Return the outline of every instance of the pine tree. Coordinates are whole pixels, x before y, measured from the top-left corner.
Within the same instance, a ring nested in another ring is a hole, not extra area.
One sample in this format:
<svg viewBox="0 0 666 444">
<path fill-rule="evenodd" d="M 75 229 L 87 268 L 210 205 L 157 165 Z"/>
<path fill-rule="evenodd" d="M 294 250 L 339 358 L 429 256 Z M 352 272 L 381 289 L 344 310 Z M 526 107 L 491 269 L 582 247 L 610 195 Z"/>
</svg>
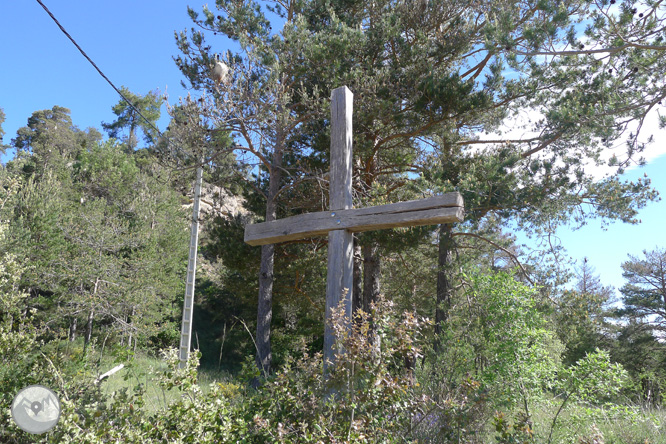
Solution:
<svg viewBox="0 0 666 444">
<path fill-rule="evenodd" d="M 11 142 L 12 146 L 17 149 L 17 160 L 21 158 L 22 154 L 35 154 L 23 166 L 23 171 L 27 177 L 34 173 L 38 179 L 46 170 L 63 171 L 63 165 L 72 161 L 80 150 L 92 146 L 101 140 L 102 136 L 96 129 L 90 128 L 84 131 L 75 126 L 72 122 L 69 109 L 55 105 L 52 109 L 36 111 L 28 119 L 27 126 L 19 128 L 16 136 Z M 59 161 L 63 164 L 55 164 Z"/>
<path fill-rule="evenodd" d="M 602 152 L 630 132 L 632 120 L 640 124 L 664 93 L 663 84 L 643 67 L 661 67 L 663 46 L 647 46 L 653 24 L 626 21 L 627 13 L 616 23 L 635 31 L 635 42 L 622 48 L 609 47 L 609 35 L 620 31 L 598 19 L 586 31 L 595 52 L 580 51 L 582 35 L 576 34 L 577 23 L 588 17 L 595 19 L 611 13 L 607 4 L 597 7 L 580 2 L 526 4 L 509 1 L 486 3 L 384 1 L 376 2 L 313 2 L 302 10 L 307 24 L 296 28 L 301 41 L 313 42 L 302 48 L 299 65 L 322 90 L 327 83 L 342 82 L 351 87 L 360 106 L 355 113 L 355 135 L 360 192 L 374 188 L 393 190 L 386 198 L 390 201 L 400 194 L 400 181 L 423 193 L 459 191 L 465 198 L 466 218 L 472 231 L 489 216 L 517 220 L 519 228 L 547 236 L 563 223 L 583 224 L 592 218 L 637 223 L 637 211 L 659 195 L 647 181 L 627 182 L 619 178 L 625 165 L 639 161 L 638 154 L 645 146 L 634 133 L 629 135 L 626 157 L 611 159 L 617 173 L 597 182 L 585 167 L 606 162 Z M 444 226 L 440 228 L 438 307 L 451 299 L 451 251 L 468 232 Z M 527 137 L 497 136 L 503 122 L 522 111 L 528 113 L 523 132 Z M 608 71 L 624 65 L 631 58 L 639 58 L 642 69 L 627 72 L 631 82 Z M 405 179 L 406 172 L 422 175 L 416 183 Z M 656 18 L 663 20 L 657 6 L 646 5 Z M 436 320 L 445 320 L 445 312 L 437 311 Z M 574 52 L 553 50 L 575 46 Z M 595 55 L 608 55 L 608 64 Z M 321 59 L 335 62 L 322 64 Z"/>
<path fill-rule="evenodd" d="M 19 191 L 12 213 L 11 229 L 8 236 L 12 250 L 26 258 L 33 266 L 23 274 L 21 285 L 31 295 L 27 303 L 38 310 L 37 317 L 70 329 L 70 340 L 83 328 L 84 341 L 87 346 L 94 335 L 96 320 L 110 325 L 106 333 L 118 335 L 126 343 L 155 339 L 163 331 L 174 328 L 175 304 L 182 295 L 181 290 L 187 251 L 186 219 L 176 194 L 150 173 L 150 163 L 143 159 L 143 172 L 136 164 L 137 157 L 124 152 L 121 146 L 115 142 L 79 144 L 81 134 L 70 128 L 68 133 L 47 122 L 21 134 L 23 142 L 30 140 L 31 152 L 19 152 L 16 159 L 8 163 L 8 170 L 25 174 L 27 165 L 39 165 L 39 174 L 31 174 Z M 45 148 L 55 146 L 59 149 L 49 151 Z"/>
<path fill-rule="evenodd" d="M 604 151 L 631 130 L 631 121 L 640 123 L 664 93 L 662 83 L 653 76 L 663 62 L 658 56 L 665 48 L 644 43 L 655 38 L 647 21 L 628 21 L 624 9 L 614 28 L 599 18 L 612 13 L 607 5 L 597 6 L 581 1 L 523 3 L 513 1 L 487 2 L 315 0 L 298 2 L 218 2 L 219 15 L 205 7 L 203 20 L 191 10 L 190 14 L 205 31 L 222 33 L 241 44 L 242 55 L 227 54 L 225 60 L 233 73 L 231 83 L 217 89 L 208 78 L 212 50 L 203 31 L 177 36 L 185 59 L 177 60 L 193 86 L 219 93 L 220 119 L 246 140 L 291 140 L 302 155 L 298 169 L 289 169 L 284 157 L 272 159 L 252 149 L 271 173 L 289 172 L 293 178 L 303 179 L 306 163 L 326 171 L 327 137 L 326 97 L 331 89 L 344 84 L 354 92 L 355 188 L 358 205 L 389 202 L 409 196 L 455 191 L 464 194 L 470 232 L 487 217 L 516 220 L 520 229 L 547 236 L 564 223 L 584 224 L 591 218 L 637 223 L 637 210 L 658 196 L 648 181 L 622 182 L 620 175 L 644 147 L 635 133 L 629 136 L 626 157 L 610 159 L 618 173 L 597 182 L 585 166 L 605 164 Z M 468 231 L 440 226 L 440 271 L 436 319 L 443 322 L 453 286 L 450 274 L 452 251 Z M 503 122 L 525 113 L 523 137 L 500 134 Z M 631 44 L 619 44 L 610 37 L 620 29 L 638 30 Z M 368 235 L 366 263 L 377 263 L 376 240 Z M 597 18 L 584 36 L 576 32 L 579 22 Z M 280 31 L 272 31 L 269 11 L 283 18 Z M 293 131 L 284 139 L 270 121 Z M 370 293 L 377 292 L 376 277 L 369 273 Z M 642 64 L 638 71 L 625 69 L 630 61 Z M 659 18 L 659 7 L 646 5 Z"/>
<path fill-rule="evenodd" d="M 620 314 L 640 324 L 649 331 L 666 332 L 666 249 L 657 248 L 651 251 L 643 250 L 643 259 L 629 254 L 629 260 L 622 264 L 623 276 L 628 282 L 620 290 L 624 307 L 620 312 Z"/>
<path fill-rule="evenodd" d="M 122 94 L 134 105 L 130 106 L 124 98 L 119 101 L 112 109 L 117 118 L 113 123 L 102 123 L 103 130 L 106 130 L 110 137 L 121 140 L 126 144 L 127 150 L 131 154 L 138 146 L 138 140 L 137 131 L 139 128 L 143 132 L 144 140 L 147 144 L 153 144 L 157 142 L 156 122 L 160 119 L 162 100 L 158 91 L 152 91 L 144 95 L 138 95 L 133 93 L 127 88 L 123 86 L 121 89 Z M 126 134 L 120 135 L 126 130 Z"/>
<path fill-rule="evenodd" d="M 229 132 L 244 143 L 236 149 L 242 171 L 254 161 L 259 170 L 252 187 L 254 196 L 249 199 L 250 203 L 259 201 L 263 207 L 263 219 L 268 222 L 277 218 L 281 193 L 303 178 L 303 169 L 289 167 L 288 163 L 296 163 L 299 156 L 292 143 L 306 121 L 322 109 L 320 92 L 305 90 L 298 80 L 299 67 L 286 56 L 294 52 L 284 50 L 292 45 L 284 35 L 272 33 L 271 24 L 266 14 L 270 12 L 278 15 L 289 25 L 296 17 L 297 2 L 291 2 L 285 7 L 277 3 L 269 5 L 268 11 L 253 1 L 244 3 L 225 1 L 218 3 L 219 16 L 204 6 L 203 17 L 190 8 L 189 15 L 201 29 L 210 33 L 223 33 L 228 39 L 238 42 L 240 50 L 236 55 L 228 51 L 221 60 L 230 68 L 229 82 L 219 85 L 209 76 L 214 59 L 212 47 L 205 42 L 205 32 L 193 29 L 189 38 L 184 32 L 176 35 L 182 55 L 175 60 L 192 86 L 205 92 L 199 102 L 208 104 L 199 111 L 203 118 L 213 120 L 213 127 Z M 256 342 L 258 350 L 256 362 L 264 374 L 270 373 L 272 356 L 270 339 L 275 262 L 275 245 L 261 246 Z M 200 124 L 197 115 L 194 124 Z"/>
<path fill-rule="evenodd" d="M 4 122 L 6 118 L 4 111 L 1 107 L 0 109 L 0 154 L 5 154 L 6 146 L 3 142 L 3 137 L 4 139 L 5 132 L 2 127 L 2 125 Z"/>
<path fill-rule="evenodd" d="M 596 348 L 609 349 L 612 344 L 612 337 L 615 328 L 610 324 L 606 322 L 606 318 L 611 316 L 614 288 L 603 286 L 593 267 L 585 257 L 581 264 L 576 267 L 575 273 L 577 278 L 574 288 L 563 291 L 557 302 L 558 306 L 556 312 L 557 332 L 561 341 L 565 344 L 566 348 L 563 355 L 563 360 L 568 364 L 573 364 L 584 357 L 588 353 L 592 353 Z"/>
</svg>

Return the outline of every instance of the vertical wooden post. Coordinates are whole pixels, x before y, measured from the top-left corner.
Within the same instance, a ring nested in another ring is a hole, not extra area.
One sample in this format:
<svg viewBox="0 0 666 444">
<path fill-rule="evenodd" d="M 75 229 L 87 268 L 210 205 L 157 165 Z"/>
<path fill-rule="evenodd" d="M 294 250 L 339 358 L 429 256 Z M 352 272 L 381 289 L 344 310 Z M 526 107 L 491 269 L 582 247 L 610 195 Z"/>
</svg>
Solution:
<svg viewBox="0 0 666 444">
<path fill-rule="evenodd" d="M 352 209 L 352 125 L 353 95 L 347 87 L 343 86 L 332 91 L 331 100 L 331 137 L 329 197 L 331 218 L 336 219 L 335 210 Z M 330 366 L 334 366 L 336 353 L 335 340 L 331 317 L 333 308 L 337 308 L 344 296 L 345 317 L 350 323 L 352 314 L 353 260 L 353 237 L 351 232 L 343 229 L 330 231 L 328 237 L 328 267 L 325 324 L 324 349 L 324 376 L 328 374 Z"/>
<path fill-rule="evenodd" d="M 202 179 L 202 165 L 203 159 L 200 159 L 195 182 L 194 193 L 194 197 L 189 254 L 185 295 L 181 328 L 181 337 L 179 350 L 180 368 L 184 368 L 188 362 L 191 345 L 191 337 L 193 316 L 194 296 L 194 290 L 196 270 L 198 238 L 200 207 Z"/>
</svg>

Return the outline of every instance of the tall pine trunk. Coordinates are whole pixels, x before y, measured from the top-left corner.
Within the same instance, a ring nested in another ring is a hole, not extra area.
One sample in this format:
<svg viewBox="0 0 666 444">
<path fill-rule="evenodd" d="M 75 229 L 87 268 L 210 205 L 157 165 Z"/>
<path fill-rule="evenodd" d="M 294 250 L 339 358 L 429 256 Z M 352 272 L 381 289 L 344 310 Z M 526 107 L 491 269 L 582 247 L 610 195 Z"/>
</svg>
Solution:
<svg viewBox="0 0 666 444">
<path fill-rule="evenodd" d="M 453 258 L 454 243 L 452 233 L 452 224 L 441 224 L 439 230 L 438 266 L 436 298 L 435 323 L 435 352 L 442 350 L 441 336 L 443 324 L 447 322 L 451 306 L 452 290 L 452 286 L 451 269 Z"/>
<path fill-rule="evenodd" d="M 91 340 L 92 336 L 92 332 L 94 316 L 94 307 L 91 307 L 88 316 L 85 333 L 84 340 L 84 351 L 86 350 Z M 93 291 L 93 300 L 98 290 L 98 286 L 100 281 L 99 278 L 96 278 Z"/>
<path fill-rule="evenodd" d="M 259 281 L 259 292 L 257 314 L 256 344 L 257 348 L 257 365 L 262 375 L 269 375 L 272 358 L 270 338 L 271 332 L 272 308 L 272 295 L 274 263 L 274 244 L 261 246 L 261 257 Z"/>
<path fill-rule="evenodd" d="M 374 244 L 362 246 L 363 258 L 363 310 L 370 314 L 371 310 L 371 304 L 377 301 L 380 291 L 380 259 L 378 253 L 378 246 Z"/>
<path fill-rule="evenodd" d="M 363 289 L 362 266 L 362 250 L 357 237 L 354 237 L 353 258 L 353 281 L 352 300 L 353 318 L 355 320 L 358 310 L 363 310 Z"/>
<path fill-rule="evenodd" d="M 362 247 L 363 255 L 363 310 L 371 315 L 370 318 L 369 340 L 375 351 L 375 356 L 378 356 L 381 344 L 379 338 L 376 333 L 376 329 L 371 308 L 372 304 L 376 303 L 378 299 L 380 291 L 380 281 L 381 269 L 380 265 L 379 248 L 375 242 L 370 245 L 366 245 Z"/>
<path fill-rule="evenodd" d="M 132 306 L 131 309 L 129 316 L 127 317 L 128 331 L 128 348 L 132 348 L 133 339 L 135 339 L 133 333 L 133 319 L 135 312 L 135 306 Z"/>
<path fill-rule="evenodd" d="M 70 342 L 74 342 L 76 338 L 77 328 L 77 323 L 78 321 L 76 316 L 75 316 L 70 319 L 69 334 L 69 340 Z"/>
<path fill-rule="evenodd" d="M 257 365 L 262 375 L 270 375 L 272 356 L 270 339 L 271 333 L 272 307 L 272 294 L 274 275 L 274 244 L 262 246 L 259 279 L 259 289 L 257 315 L 256 343 L 257 349 Z M 272 158 L 272 163 L 269 170 L 269 186 L 267 198 L 265 222 L 274 221 L 277 217 L 277 203 L 276 199 L 279 191 L 284 143 L 283 131 L 278 130 L 275 147 Z"/>
<path fill-rule="evenodd" d="M 94 316 L 94 308 L 89 311 L 86 327 L 84 339 L 84 350 L 87 350 L 87 348 L 91 340 Z"/>
</svg>

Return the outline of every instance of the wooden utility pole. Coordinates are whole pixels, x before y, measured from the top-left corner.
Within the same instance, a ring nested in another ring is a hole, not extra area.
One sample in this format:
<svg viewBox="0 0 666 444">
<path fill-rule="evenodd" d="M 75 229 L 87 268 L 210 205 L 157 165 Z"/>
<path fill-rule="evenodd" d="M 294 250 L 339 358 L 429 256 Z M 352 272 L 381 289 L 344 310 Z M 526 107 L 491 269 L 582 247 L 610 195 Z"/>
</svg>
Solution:
<svg viewBox="0 0 666 444">
<path fill-rule="evenodd" d="M 180 345 L 179 350 L 180 364 L 180 368 L 184 368 L 189 358 L 189 354 L 191 346 L 192 323 L 193 319 L 194 293 L 197 253 L 199 225 L 200 205 L 203 167 L 201 158 L 197 170 L 194 191 L 194 196 L 188 264 L 185 296 L 183 310 Z"/>
</svg>

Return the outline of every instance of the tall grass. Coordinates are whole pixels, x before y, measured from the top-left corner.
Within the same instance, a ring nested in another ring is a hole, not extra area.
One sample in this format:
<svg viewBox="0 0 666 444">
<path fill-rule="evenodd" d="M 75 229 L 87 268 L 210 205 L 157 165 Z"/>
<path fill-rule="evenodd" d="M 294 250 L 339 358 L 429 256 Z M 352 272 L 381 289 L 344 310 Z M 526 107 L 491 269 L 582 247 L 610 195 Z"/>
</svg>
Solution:
<svg viewBox="0 0 666 444">
<path fill-rule="evenodd" d="M 642 407 L 630 404 L 595 407 L 570 402 L 558 418 L 549 441 L 550 429 L 560 403 L 555 399 L 547 397 L 530 407 L 530 419 L 535 438 L 529 443 L 537 444 L 666 444 L 666 410 Z M 177 386 L 170 390 L 164 389 L 158 382 L 158 376 L 169 369 L 166 360 L 146 353 L 133 354 L 120 350 L 102 356 L 93 346 L 84 355 L 82 343 L 67 344 L 66 357 L 70 357 L 72 369 L 87 367 L 86 375 L 92 379 L 121 363 L 125 365 L 123 369 L 101 382 L 102 392 L 110 398 L 122 390 L 132 391 L 138 386 L 142 387 L 145 412 L 150 414 L 164 410 L 187 394 Z M 204 394 L 210 393 L 211 384 L 220 384 L 228 386 L 239 396 L 235 401 L 241 403 L 248 402 L 247 393 L 234 389 L 244 385 L 228 373 L 199 367 L 196 383 Z M 482 420 L 477 434 L 465 427 L 458 439 L 466 443 L 492 444 L 498 442 L 492 420 L 492 412 L 486 412 L 491 415 Z M 420 442 L 453 442 L 441 434 L 443 424 L 435 420 L 431 434 L 422 424 L 422 431 L 413 436 Z M 519 412 L 504 412 L 513 421 Z"/>
<path fill-rule="evenodd" d="M 122 347 L 106 348 L 103 353 L 100 347 L 93 345 L 84 350 L 83 341 L 79 339 L 73 342 L 63 341 L 54 346 L 61 352 L 62 362 L 69 369 L 69 373 L 75 374 L 82 378 L 87 378 L 92 381 L 119 364 L 123 364 L 124 368 L 103 380 L 99 383 L 103 393 L 109 397 L 122 390 L 133 391 L 140 385 L 144 393 L 145 409 L 151 413 L 164 409 L 170 404 L 183 396 L 183 392 L 178 386 L 168 390 L 159 385 L 156 377 L 169 369 L 165 359 L 146 352 L 138 351 L 136 354 Z M 211 383 L 230 382 L 233 378 L 225 371 L 217 371 L 205 368 L 198 368 L 198 384 L 203 393 L 209 393 Z"/>
<path fill-rule="evenodd" d="M 630 404 L 601 406 L 592 407 L 584 405 L 572 403 L 567 408 L 560 416 L 554 428 L 551 444 L 666 444 L 666 409 L 648 408 Z M 531 419 L 535 433 L 535 444 L 546 444 L 553 416 L 557 413 L 558 403 L 550 402 L 542 402 L 531 411 Z M 486 442 L 490 443 L 494 442 L 492 433 L 487 433 Z"/>
</svg>

